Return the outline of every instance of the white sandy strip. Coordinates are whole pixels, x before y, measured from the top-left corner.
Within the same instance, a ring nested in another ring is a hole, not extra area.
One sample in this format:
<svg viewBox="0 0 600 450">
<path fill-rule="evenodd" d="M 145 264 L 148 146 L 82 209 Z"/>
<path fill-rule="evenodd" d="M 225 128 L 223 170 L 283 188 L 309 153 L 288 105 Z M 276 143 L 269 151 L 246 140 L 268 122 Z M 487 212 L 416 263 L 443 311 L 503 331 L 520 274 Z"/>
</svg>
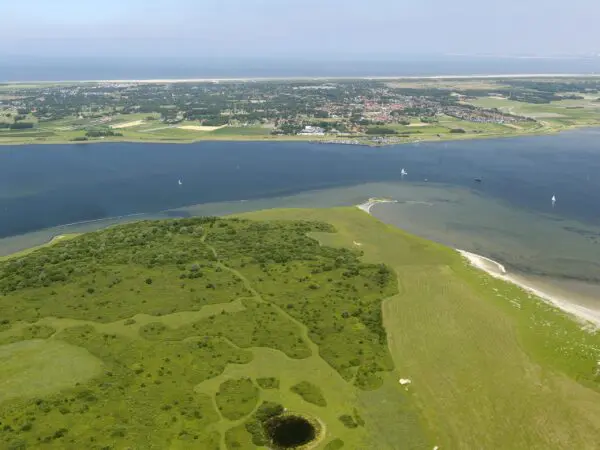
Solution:
<svg viewBox="0 0 600 450">
<path fill-rule="evenodd" d="M 426 127 L 431 125 L 427 123 L 426 123 L 412 123 L 406 126 L 411 127 Z"/>
<path fill-rule="evenodd" d="M 364 211 L 369 214 L 371 209 L 375 204 L 382 203 L 397 203 L 397 200 L 381 199 L 374 198 L 370 198 L 368 201 L 359 205 L 355 205 L 358 206 L 356 207 Z"/>
<path fill-rule="evenodd" d="M 179 126 L 176 128 L 187 130 L 199 131 L 203 131 L 208 132 L 217 130 L 225 127 L 228 125 L 216 126 L 210 126 L 188 125 L 181 125 L 183 126 Z"/>
<path fill-rule="evenodd" d="M 177 79 L 135 79 L 89 80 L 61 80 L 55 81 L 49 80 L 23 81 L 6 81 L 3 83 L 12 85 L 21 84 L 27 84 L 46 83 L 51 84 L 74 83 L 130 83 L 134 84 L 139 83 L 157 84 L 170 83 L 230 82 L 273 81 L 302 80 L 429 80 L 448 79 L 452 80 L 457 79 L 495 79 L 542 78 L 599 78 L 600 74 L 588 73 L 573 74 L 561 73 L 524 73 L 520 74 L 483 74 L 461 75 L 449 75 L 445 74 L 433 76 L 404 76 L 400 75 L 396 76 L 356 76 L 326 77 L 322 76 L 318 77 L 295 76 L 285 77 L 262 77 L 252 78 L 248 77 L 234 78 L 199 78 Z"/>
<path fill-rule="evenodd" d="M 111 128 L 115 129 L 126 128 L 142 125 L 145 122 L 142 120 L 136 120 L 138 121 L 134 121 L 123 123 L 112 125 L 111 124 Z"/>
<path fill-rule="evenodd" d="M 600 311 L 593 310 L 580 305 L 575 304 L 566 298 L 552 294 L 531 286 L 524 280 L 508 273 L 503 265 L 491 259 L 476 254 L 461 250 L 456 250 L 475 267 L 484 271 L 496 278 L 504 280 L 515 284 L 528 292 L 537 296 L 543 300 L 574 316 L 582 322 L 591 323 L 597 327 L 600 327 Z"/>
<path fill-rule="evenodd" d="M 516 276 L 509 274 L 503 265 L 489 258 L 462 250 L 456 249 L 462 256 L 467 259 L 470 264 L 496 278 L 504 280 L 512 283 L 552 305 L 572 315 L 585 324 L 593 324 L 595 327 L 600 328 L 600 311 L 590 309 L 574 303 L 568 299 L 557 295 L 546 292 L 527 283 L 527 281 Z M 397 203 L 397 200 L 391 200 L 371 198 L 366 202 L 356 206 L 369 214 L 372 207 L 378 203 Z"/>
</svg>

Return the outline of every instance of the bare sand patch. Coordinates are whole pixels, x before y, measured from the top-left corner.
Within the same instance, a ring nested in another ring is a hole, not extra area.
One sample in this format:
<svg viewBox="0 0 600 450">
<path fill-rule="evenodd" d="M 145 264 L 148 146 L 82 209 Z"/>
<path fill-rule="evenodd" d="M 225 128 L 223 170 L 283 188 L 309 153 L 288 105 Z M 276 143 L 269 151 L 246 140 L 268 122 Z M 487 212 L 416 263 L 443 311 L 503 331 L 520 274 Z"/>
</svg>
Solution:
<svg viewBox="0 0 600 450">
<path fill-rule="evenodd" d="M 212 126 L 190 125 L 184 125 L 182 126 L 178 126 L 177 128 L 185 130 L 201 131 L 208 132 L 217 130 L 223 128 L 224 128 L 228 125 L 216 126 Z"/>
<path fill-rule="evenodd" d="M 111 128 L 115 129 L 126 128 L 142 125 L 145 122 L 142 120 L 136 120 L 138 121 L 134 121 L 111 125 Z"/>
<path fill-rule="evenodd" d="M 411 127 L 423 127 L 430 126 L 430 124 L 426 123 L 412 123 L 406 126 Z"/>
<path fill-rule="evenodd" d="M 568 299 L 551 291 L 548 286 L 537 286 L 529 280 L 522 276 L 508 273 L 503 265 L 489 258 L 462 250 L 457 250 L 461 255 L 467 259 L 470 264 L 477 268 L 486 272 L 493 277 L 507 281 L 517 285 L 530 294 L 532 294 L 573 316 L 586 325 L 591 324 L 596 327 L 600 328 L 600 311 L 588 308 L 574 303 Z"/>
<path fill-rule="evenodd" d="M 504 123 L 503 125 L 507 127 L 512 128 L 518 130 L 522 130 L 522 127 L 515 124 L 509 123 Z"/>
</svg>

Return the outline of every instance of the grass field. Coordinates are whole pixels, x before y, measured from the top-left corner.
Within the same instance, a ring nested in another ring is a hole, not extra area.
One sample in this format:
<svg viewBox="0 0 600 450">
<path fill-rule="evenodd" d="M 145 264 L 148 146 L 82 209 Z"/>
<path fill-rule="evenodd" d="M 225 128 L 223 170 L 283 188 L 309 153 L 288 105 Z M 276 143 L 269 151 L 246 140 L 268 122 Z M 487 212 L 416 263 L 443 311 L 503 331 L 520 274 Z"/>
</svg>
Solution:
<svg viewBox="0 0 600 450">
<path fill-rule="evenodd" d="M 595 449 L 600 431 L 600 335 L 584 330 L 571 319 L 515 287 L 472 269 L 454 251 L 387 226 L 355 208 L 315 210 L 273 210 L 244 214 L 238 219 L 192 219 L 134 223 L 80 236 L 0 262 L 0 384 L 10 396 L 0 396 L 0 448 L 172 448 L 241 449 L 268 448 L 264 423 L 282 414 L 298 414 L 313 421 L 320 430 L 314 449 L 482 449 Z M 397 382 L 401 377 L 412 381 L 407 386 Z"/>
<path fill-rule="evenodd" d="M 502 111 L 534 118 L 550 127 L 558 130 L 562 128 L 576 126 L 596 126 L 600 124 L 600 103 L 589 100 L 567 100 L 557 101 L 546 104 L 536 104 L 513 101 L 508 99 L 501 99 L 490 97 L 482 97 L 469 103 L 486 108 L 497 108 Z"/>
<path fill-rule="evenodd" d="M 366 261 L 383 262 L 391 266 L 397 274 L 400 292 L 383 303 L 383 317 L 388 335 L 388 342 L 398 375 L 411 380 L 407 394 L 418 407 L 433 443 L 441 448 L 500 448 L 504 449 L 543 448 L 596 448 L 600 429 L 600 335 L 588 333 L 561 313 L 512 286 L 489 277 L 467 266 L 456 253 L 439 245 L 422 240 L 380 223 L 358 211 L 340 209 L 336 210 L 287 210 L 246 214 L 246 218 L 323 220 L 333 224 L 339 233 L 315 235 L 326 245 L 352 246 L 354 241 L 360 242 Z M 380 410 L 381 435 L 396 416 L 392 411 L 388 420 Z M 363 393 L 366 402 L 374 402 L 376 396 Z M 367 423 L 373 424 L 372 415 L 364 414 Z"/>
</svg>

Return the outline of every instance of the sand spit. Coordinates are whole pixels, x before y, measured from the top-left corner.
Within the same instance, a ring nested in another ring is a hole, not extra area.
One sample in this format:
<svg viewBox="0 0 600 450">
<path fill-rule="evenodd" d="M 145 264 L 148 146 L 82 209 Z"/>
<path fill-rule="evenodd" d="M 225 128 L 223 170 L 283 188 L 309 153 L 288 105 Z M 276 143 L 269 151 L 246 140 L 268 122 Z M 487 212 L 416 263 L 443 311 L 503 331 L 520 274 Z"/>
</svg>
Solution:
<svg viewBox="0 0 600 450">
<path fill-rule="evenodd" d="M 357 209 L 358 208 L 364 211 L 369 214 L 371 209 L 375 204 L 382 203 L 395 203 L 399 202 L 397 200 L 387 199 L 370 198 L 367 202 L 357 205 Z"/>
<path fill-rule="evenodd" d="M 503 265 L 489 258 L 462 250 L 456 250 L 475 267 L 486 272 L 492 276 L 512 283 L 520 287 L 531 294 L 535 295 L 550 304 L 575 317 L 580 321 L 586 324 L 593 324 L 595 327 L 600 328 L 600 312 L 574 303 L 567 298 L 552 293 L 542 288 L 535 287 L 528 283 L 526 279 L 509 273 Z"/>
<path fill-rule="evenodd" d="M 571 315 L 579 321 L 588 326 L 592 326 L 595 328 L 600 328 L 600 311 L 589 308 L 575 303 L 567 297 L 551 292 L 550 288 L 535 285 L 525 278 L 516 274 L 510 274 L 503 265 L 489 258 L 463 250 L 456 249 L 471 265 L 483 271 L 496 278 L 513 283 L 529 293 Z M 371 208 L 378 203 L 397 203 L 397 200 L 370 198 L 368 201 L 356 206 L 367 213 L 371 215 Z"/>
</svg>

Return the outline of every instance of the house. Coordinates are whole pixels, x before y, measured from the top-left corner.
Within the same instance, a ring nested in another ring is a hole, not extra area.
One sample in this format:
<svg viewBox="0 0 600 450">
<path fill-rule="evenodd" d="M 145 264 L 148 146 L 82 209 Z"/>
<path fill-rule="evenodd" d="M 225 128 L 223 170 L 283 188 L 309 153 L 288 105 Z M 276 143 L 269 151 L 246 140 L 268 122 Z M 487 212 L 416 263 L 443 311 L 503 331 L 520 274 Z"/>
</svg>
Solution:
<svg viewBox="0 0 600 450">
<path fill-rule="evenodd" d="M 325 131 L 324 129 L 320 127 L 310 126 L 305 126 L 305 128 L 297 135 L 306 135 L 321 136 L 325 135 Z"/>
</svg>

